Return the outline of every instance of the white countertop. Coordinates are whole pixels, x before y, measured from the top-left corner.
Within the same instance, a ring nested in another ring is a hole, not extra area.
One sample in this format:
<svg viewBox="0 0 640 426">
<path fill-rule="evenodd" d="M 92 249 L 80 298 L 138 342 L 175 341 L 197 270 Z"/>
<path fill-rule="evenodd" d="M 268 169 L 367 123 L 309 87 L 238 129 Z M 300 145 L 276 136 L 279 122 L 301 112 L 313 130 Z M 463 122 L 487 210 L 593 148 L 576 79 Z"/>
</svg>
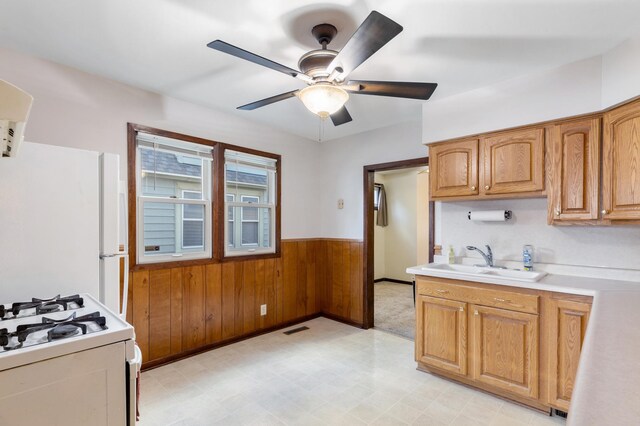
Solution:
<svg viewBox="0 0 640 426">
<path fill-rule="evenodd" d="M 464 278 L 469 281 L 573 294 L 593 296 L 593 304 L 583 346 L 567 424 L 571 426 L 640 425 L 640 282 L 553 274 L 549 274 L 537 282 L 516 282 L 505 284 L 503 280 L 497 280 L 490 277 Z M 416 275 L 433 276 L 429 270 L 423 270 L 421 266 L 407 268 L 407 273 Z"/>
</svg>

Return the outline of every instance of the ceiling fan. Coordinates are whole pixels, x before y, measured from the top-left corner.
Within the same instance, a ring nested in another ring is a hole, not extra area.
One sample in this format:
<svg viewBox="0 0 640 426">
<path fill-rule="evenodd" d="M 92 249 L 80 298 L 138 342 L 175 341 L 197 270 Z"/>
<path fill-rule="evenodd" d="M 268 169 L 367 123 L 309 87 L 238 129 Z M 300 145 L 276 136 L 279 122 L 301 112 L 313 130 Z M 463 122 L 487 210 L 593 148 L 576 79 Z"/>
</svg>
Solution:
<svg viewBox="0 0 640 426">
<path fill-rule="evenodd" d="M 382 47 L 402 31 L 403 27 L 392 20 L 376 11 L 372 11 L 347 42 L 340 52 L 326 48 L 337 34 L 337 27 L 326 23 L 314 26 L 311 32 L 322 48 L 307 52 L 299 59 L 298 66 L 302 71 L 295 70 L 220 40 L 209 42 L 208 47 L 283 73 L 299 79 L 308 84 L 305 88 L 284 93 L 237 107 L 242 110 L 251 110 L 293 97 L 297 96 L 309 110 L 323 118 L 330 117 L 335 126 L 350 122 L 352 118 L 344 105 L 349 98 L 349 93 L 428 100 L 437 87 L 437 83 L 346 80 L 347 76 Z"/>
</svg>

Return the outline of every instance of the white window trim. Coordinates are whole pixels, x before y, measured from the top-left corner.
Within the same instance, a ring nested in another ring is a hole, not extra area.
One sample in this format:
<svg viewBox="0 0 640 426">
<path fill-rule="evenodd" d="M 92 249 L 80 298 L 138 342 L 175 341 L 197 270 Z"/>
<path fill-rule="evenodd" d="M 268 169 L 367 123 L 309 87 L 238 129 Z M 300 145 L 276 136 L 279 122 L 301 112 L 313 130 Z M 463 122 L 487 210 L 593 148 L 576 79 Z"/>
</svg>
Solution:
<svg viewBox="0 0 640 426">
<path fill-rule="evenodd" d="M 228 224 L 230 223 L 234 223 L 235 221 L 235 215 L 231 218 L 230 219 L 228 215 L 229 209 L 227 203 L 229 202 L 228 197 L 232 198 L 231 199 L 231 203 L 235 201 L 235 194 L 225 194 L 225 221 L 227 225 L 225 229 L 225 238 L 226 246 L 231 247 L 235 247 L 235 235 L 233 235 L 233 243 L 228 242 L 228 234 L 227 236 L 228 228 Z"/>
<path fill-rule="evenodd" d="M 267 208 L 269 212 L 270 230 L 270 247 L 248 246 L 244 250 L 225 244 L 225 248 L 224 257 L 228 258 L 242 256 L 264 254 L 272 254 L 276 252 L 276 236 L 277 232 L 276 213 L 276 206 L 279 201 L 276 197 L 277 193 L 276 185 L 278 184 L 276 166 L 265 167 L 272 172 L 267 174 L 269 181 L 267 187 L 269 190 L 269 203 L 251 203 L 250 207 Z M 225 221 L 228 221 L 228 207 L 244 207 L 250 203 L 234 202 L 227 202 L 225 199 Z M 229 183 L 236 183 L 227 179 L 226 167 L 228 163 L 234 161 L 228 156 L 228 151 L 225 155 L 224 180 L 225 189 Z M 225 230 L 225 239 L 228 231 L 228 227 Z M 274 164 L 277 160 L 270 159 Z M 259 165 L 249 164 L 253 166 L 262 167 Z"/>
<path fill-rule="evenodd" d="M 140 150 L 138 144 L 136 147 L 136 211 L 137 220 L 136 227 L 136 264 L 147 264 L 211 258 L 213 241 L 212 234 L 212 203 L 211 199 L 212 189 L 212 163 L 211 159 L 203 158 L 202 188 L 203 200 L 198 200 L 179 198 L 158 197 L 142 195 L 142 180 Z M 164 203 L 176 205 L 185 204 L 204 205 L 204 248 L 200 251 L 192 251 L 184 253 L 162 254 L 146 254 L 144 240 L 144 207 L 145 203 Z"/>
<path fill-rule="evenodd" d="M 201 248 L 204 250 L 204 245 L 192 246 L 188 246 L 184 245 L 184 234 L 185 236 L 184 227 L 184 221 L 203 222 L 203 245 L 205 241 L 204 236 L 206 232 L 204 224 L 205 218 L 200 219 L 198 218 L 186 218 L 184 212 L 185 202 L 182 205 L 182 212 L 181 223 L 182 221 L 181 247 L 184 249 L 194 249 Z M 182 190 L 182 198 L 186 200 L 185 193 L 193 193 L 202 195 L 201 191 L 189 190 Z M 206 211 L 206 205 L 205 208 Z"/>
<path fill-rule="evenodd" d="M 258 223 L 258 242 L 254 243 L 244 243 L 240 242 L 240 245 L 244 247 L 255 247 L 259 246 L 260 238 L 260 211 L 259 207 L 254 206 L 260 204 L 260 196 L 245 195 L 241 195 L 241 203 L 244 205 L 241 209 L 241 228 L 244 223 Z M 245 219 L 244 214 L 244 208 L 256 208 L 258 212 L 258 219 Z M 252 199 L 257 200 L 256 202 L 252 201 L 248 201 L 248 199 Z M 243 229 L 239 232 L 243 235 Z M 250 203 L 250 206 L 245 205 Z"/>
</svg>

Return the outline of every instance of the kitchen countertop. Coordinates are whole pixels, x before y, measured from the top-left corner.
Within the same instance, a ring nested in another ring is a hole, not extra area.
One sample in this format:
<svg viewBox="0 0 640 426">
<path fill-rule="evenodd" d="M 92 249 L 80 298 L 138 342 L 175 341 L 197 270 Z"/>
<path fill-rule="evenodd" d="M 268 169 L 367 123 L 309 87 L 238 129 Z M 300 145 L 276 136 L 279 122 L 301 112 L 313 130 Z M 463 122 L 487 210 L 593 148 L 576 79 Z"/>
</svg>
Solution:
<svg viewBox="0 0 640 426">
<path fill-rule="evenodd" d="M 516 282 L 505 284 L 503 280 L 496 280 L 491 277 L 475 277 L 463 279 L 469 281 L 582 295 L 593 296 L 593 302 L 588 326 L 583 345 L 567 423 L 569 426 L 636 425 L 640 424 L 640 282 L 626 281 L 568 275 L 549 274 L 537 282 Z M 406 269 L 406 273 L 431 277 L 429 271 L 417 266 Z"/>
</svg>

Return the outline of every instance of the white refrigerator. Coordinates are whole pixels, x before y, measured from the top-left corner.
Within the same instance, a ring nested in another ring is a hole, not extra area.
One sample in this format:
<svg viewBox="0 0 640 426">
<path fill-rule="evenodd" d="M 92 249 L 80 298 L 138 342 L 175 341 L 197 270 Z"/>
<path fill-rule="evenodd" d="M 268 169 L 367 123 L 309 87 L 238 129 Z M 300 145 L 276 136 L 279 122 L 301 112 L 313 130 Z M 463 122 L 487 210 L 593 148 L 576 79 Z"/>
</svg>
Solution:
<svg viewBox="0 0 640 426">
<path fill-rule="evenodd" d="M 0 158 L 0 303 L 27 301 L 33 297 L 46 298 L 81 293 L 89 293 L 102 302 L 114 312 L 123 315 L 126 311 L 126 288 L 128 276 L 126 196 L 125 186 L 119 179 L 119 155 L 63 147 L 24 142 L 18 156 L 11 158 Z M 125 298 L 120 298 L 120 258 L 125 258 Z"/>
</svg>

